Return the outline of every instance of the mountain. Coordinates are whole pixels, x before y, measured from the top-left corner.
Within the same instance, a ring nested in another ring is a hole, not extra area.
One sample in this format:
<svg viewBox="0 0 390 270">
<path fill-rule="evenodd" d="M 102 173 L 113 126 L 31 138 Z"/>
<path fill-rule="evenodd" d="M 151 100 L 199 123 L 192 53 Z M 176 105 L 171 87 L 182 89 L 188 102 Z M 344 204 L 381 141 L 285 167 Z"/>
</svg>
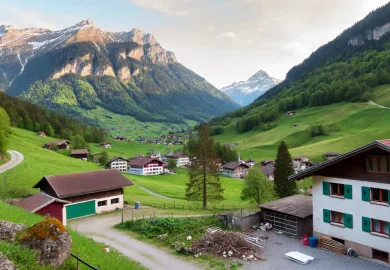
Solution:
<svg viewBox="0 0 390 270">
<path fill-rule="evenodd" d="M 202 121 L 238 108 L 237 104 L 210 84 L 206 80 L 185 67 L 178 62 L 173 52 L 167 51 L 158 43 L 153 35 L 134 29 L 129 32 L 106 32 L 96 27 L 92 21 L 84 20 L 71 27 L 57 31 L 39 28 L 27 28 L 19 29 L 12 26 L 0 25 L 0 88 L 10 95 L 16 96 L 36 104 L 77 117 L 83 117 L 79 109 L 89 110 L 99 107 L 118 114 L 133 116 L 142 121 L 151 121 L 184 123 L 188 120 Z"/>
<path fill-rule="evenodd" d="M 240 133 L 252 130 L 257 127 L 263 127 L 258 130 L 270 129 L 275 126 L 274 122 L 282 114 L 288 111 L 309 107 L 328 105 L 341 102 L 366 102 L 372 98 L 374 87 L 390 83 L 390 2 L 369 14 L 362 20 L 343 32 L 333 40 L 319 48 L 300 64 L 294 67 L 288 72 L 285 80 L 265 93 L 248 106 L 216 118 L 210 121 L 213 126 L 230 125 L 236 117 L 236 131 Z"/>
<path fill-rule="evenodd" d="M 219 89 L 226 94 L 232 99 L 241 105 L 245 106 L 253 102 L 257 98 L 264 94 L 268 90 L 280 83 L 282 81 L 275 78 L 271 77 L 264 71 L 260 70 L 252 76 L 246 81 L 235 82 L 228 86 Z"/>
</svg>

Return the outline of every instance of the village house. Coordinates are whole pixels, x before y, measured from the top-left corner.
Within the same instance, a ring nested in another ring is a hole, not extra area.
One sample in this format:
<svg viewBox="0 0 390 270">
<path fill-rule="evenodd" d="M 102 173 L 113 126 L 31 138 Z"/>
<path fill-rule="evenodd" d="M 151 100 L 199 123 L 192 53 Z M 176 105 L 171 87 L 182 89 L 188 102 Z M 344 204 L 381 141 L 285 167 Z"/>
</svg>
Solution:
<svg viewBox="0 0 390 270">
<path fill-rule="evenodd" d="M 326 152 L 324 155 L 324 156 L 327 160 L 331 159 L 340 155 L 340 153 L 334 152 Z"/>
<path fill-rule="evenodd" d="M 129 173 L 139 175 L 158 175 L 164 173 L 164 163 L 160 160 L 156 158 L 140 158 L 138 159 L 134 159 L 129 161 L 129 165 L 130 169 L 129 168 Z"/>
<path fill-rule="evenodd" d="M 71 157 L 73 158 L 80 159 L 86 161 L 87 161 L 88 157 L 88 153 L 89 153 L 88 149 L 72 149 L 71 152 Z"/>
<path fill-rule="evenodd" d="M 111 148 L 111 143 L 107 142 L 101 142 L 100 145 L 100 147 L 105 148 Z"/>
<path fill-rule="evenodd" d="M 184 167 L 190 164 L 190 160 L 189 156 L 185 155 L 184 153 L 179 152 L 175 153 L 170 153 L 164 156 L 166 160 L 173 159 L 176 161 L 176 166 L 179 167 Z"/>
<path fill-rule="evenodd" d="M 117 170 L 121 172 L 126 172 L 128 169 L 128 160 L 118 156 L 117 156 L 108 161 L 108 162 L 106 166 L 107 168 Z"/>
<path fill-rule="evenodd" d="M 71 142 L 63 140 L 65 141 L 49 142 L 47 143 L 42 146 L 43 148 L 48 149 L 54 149 L 56 148 L 60 150 L 64 150 L 69 149 L 69 145 L 70 143 Z"/>
<path fill-rule="evenodd" d="M 292 162 L 293 168 L 295 173 L 297 173 L 301 171 L 305 170 L 309 167 L 311 166 L 311 162 L 309 162 L 309 159 L 305 157 L 297 157 L 292 160 Z"/>
<path fill-rule="evenodd" d="M 38 137 L 39 136 L 46 137 L 46 133 L 42 131 L 38 131 L 40 132 L 37 132 Z"/>
<path fill-rule="evenodd" d="M 274 173 L 275 169 L 274 166 L 262 166 L 260 170 L 265 174 L 268 180 L 273 181 L 274 181 Z"/>
<path fill-rule="evenodd" d="M 276 163 L 272 160 L 262 160 L 261 163 L 262 166 L 274 166 L 275 164 Z"/>
<path fill-rule="evenodd" d="M 287 111 L 285 114 L 289 116 L 295 115 L 297 113 L 294 111 Z"/>
<path fill-rule="evenodd" d="M 313 232 L 315 236 L 324 235 L 330 237 L 342 243 L 348 248 L 352 248 L 361 256 L 378 259 L 389 263 L 390 243 L 390 181 L 389 177 L 390 171 L 390 140 L 382 140 L 373 142 L 345 154 L 340 155 L 289 177 L 289 180 L 298 180 L 312 176 L 313 215 Z"/>
<path fill-rule="evenodd" d="M 250 168 L 251 168 L 255 167 L 256 163 L 256 161 L 252 160 L 252 158 L 251 158 L 248 160 L 244 161 L 245 164 Z"/>
<path fill-rule="evenodd" d="M 47 216 L 51 216 L 57 218 L 66 226 L 68 220 L 116 210 L 117 209 L 122 209 L 124 205 L 123 191 L 124 187 L 133 185 L 133 183 L 120 174 L 117 170 L 103 170 L 97 171 L 78 173 L 48 176 L 43 177 L 33 188 L 40 188 L 40 194 L 36 194 L 19 202 L 17 205 L 32 213 L 36 213 Z"/>
<path fill-rule="evenodd" d="M 230 162 L 223 165 L 222 164 L 221 174 L 226 176 L 228 177 L 237 178 L 241 178 L 245 177 L 248 173 L 248 170 L 249 166 L 245 164 L 237 162 Z"/>
</svg>

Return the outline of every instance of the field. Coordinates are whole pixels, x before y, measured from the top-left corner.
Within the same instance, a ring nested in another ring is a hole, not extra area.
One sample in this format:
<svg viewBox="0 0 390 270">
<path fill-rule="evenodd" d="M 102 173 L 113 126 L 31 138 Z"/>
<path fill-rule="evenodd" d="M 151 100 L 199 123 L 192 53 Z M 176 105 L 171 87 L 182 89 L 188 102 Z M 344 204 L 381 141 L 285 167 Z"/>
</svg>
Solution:
<svg viewBox="0 0 390 270">
<path fill-rule="evenodd" d="M 118 252 L 112 249 L 110 253 L 105 253 L 102 251 L 105 246 L 70 230 L 70 232 L 72 239 L 72 248 L 71 252 L 75 254 L 78 252 L 80 257 L 96 267 L 100 266 L 100 269 L 145 269 L 136 262 L 129 260 Z M 38 264 L 34 257 L 34 255 L 30 250 L 19 247 L 21 246 L 8 244 L 0 241 L 0 251 L 18 266 L 18 269 L 27 270 L 53 269 L 50 267 L 43 267 Z M 22 223 L 29 226 L 43 220 L 43 217 L 34 214 L 30 214 L 23 210 L 16 207 L 10 206 L 4 203 L 0 202 L 0 220 L 6 220 L 11 222 Z M 72 258 L 70 258 L 58 269 L 75 269 L 76 265 L 76 261 Z M 84 265 L 79 269 L 88 269 Z"/>
</svg>

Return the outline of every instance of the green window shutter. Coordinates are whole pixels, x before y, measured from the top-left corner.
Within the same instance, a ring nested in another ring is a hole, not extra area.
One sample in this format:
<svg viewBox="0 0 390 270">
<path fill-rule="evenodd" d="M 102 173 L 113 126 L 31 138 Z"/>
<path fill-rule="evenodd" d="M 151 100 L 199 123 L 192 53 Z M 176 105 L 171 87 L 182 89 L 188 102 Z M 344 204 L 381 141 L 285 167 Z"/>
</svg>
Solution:
<svg viewBox="0 0 390 270">
<path fill-rule="evenodd" d="M 369 202 L 370 200 L 370 189 L 371 188 L 362 186 L 362 200 L 365 201 Z"/>
<path fill-rule="evenodd" d="M 388 202 L 390 205 L 390 190 L 388 190 Z M 389 227 L 390 229 L 390 226 Z"/>
<path fill-rule="evenodd" d="M 362 230 L 365 232 L 371 232 L 371 221 L 369 217 L 362 217 Z"/>
<path fill-rule="evenodd" d="M 344 187 L 344 197 L 347 199 L 352 199 L 352 185 L 345 184 Z"/>
<path fill-rule="evenodd" d="M 345 227 L 350 228 L 352 229 L 353 227 L 353 216 L 350 214 L 344 214 L 344 223 Z"/>
<path fill-rule="evenodd" d="M 323 221 L 326 223 L 330 223 L 330 210 L 324 209 L 323 210 Z"/>
<path fill-rule="evenodd" d="M 328 182 L 323 181 L 322 183 L 323 185 L 323 195 L 325 195 L 329 196 L 330 194 L 330 183 Z"/>
</svg>

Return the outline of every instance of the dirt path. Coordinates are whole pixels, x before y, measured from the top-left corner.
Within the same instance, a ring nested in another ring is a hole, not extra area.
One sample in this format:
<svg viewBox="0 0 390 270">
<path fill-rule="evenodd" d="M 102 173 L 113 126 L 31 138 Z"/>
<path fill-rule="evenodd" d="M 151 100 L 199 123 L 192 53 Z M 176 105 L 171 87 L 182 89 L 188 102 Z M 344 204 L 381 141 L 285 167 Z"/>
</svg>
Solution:
<svg viewBox="0 0 390 270">
<path fill-rule="evenodd" d="M 139 262 L 146 267 L 152 269 L 166 269 L 189 270 L 202 269 L 191 263 L 180 259 L 159 248 L 137 240 L 118 230 L 111 227 L 120 222 L 121 218 L 121 212 L 117 212 L 112 214 L 101 215 L 75 220 L 68 223 L 74 229 L 86 236 L 91 237 L 95 240 L 106 244 L 116 249 L 123 254 L 128 257 Z"/>
<path fill-rule="evenodd" d="M 24 156 L 19 152 L 14 150 L 9 150 L 6 152 L 10 153 L 11 157 L 9 161 L 6 163 L 0 166 L 0 175 L 8 170 L 13 168 L 18 165 L 24 160 Z"/>
<path fill-rule="evenodd" d="M 163 195 L 156 193 L 152 191 L 151 190 L 139 185 L 135 185 L 146 192 L 150 194 L 161 198 L 170 200 L 174 200 L 174 198 L 167 197 Z"/>
<path fill-rule="evenodd" d="M 370 103 L 378 107 L 385 109 L 390 109 L 389 107 L 382 106 L 378 104 L 377 104 L 370 100 Z"/>
</svg>

